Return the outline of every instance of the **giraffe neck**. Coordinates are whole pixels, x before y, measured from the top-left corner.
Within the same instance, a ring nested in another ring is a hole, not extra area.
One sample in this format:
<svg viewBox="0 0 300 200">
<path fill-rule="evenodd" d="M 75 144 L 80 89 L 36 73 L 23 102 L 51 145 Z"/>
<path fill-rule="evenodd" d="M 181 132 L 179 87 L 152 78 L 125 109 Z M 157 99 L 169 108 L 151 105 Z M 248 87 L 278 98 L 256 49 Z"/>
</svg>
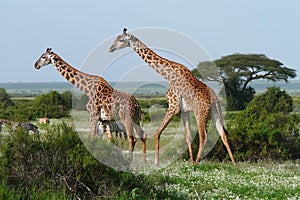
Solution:
<svg viewBox="0 0 300 200">
<path fill-rule="evenodd" d="M 179 65 L 182 65 L 177 63 L 168 60 L 168 59 L 162 57 L 157 54 L 152 50 L 149 48 L 137 38 L 136 37 L 132 35 L 131 38 L 131 47 L 146 63 L 160 74 L 166 79 L 171 82 L 172 81 L 174 81 L 174 78 L 179 77 L 181 72 Z M 186 68 L 185 66 L 181 66 L 181 67 Z"/>
<path fill-rule="evenodd" d="M 108 84 L 104 79 L 100 77 L 87 74 L 78 70 L 71 66 L 56 54 L 54 52 L 54 56 L 52 59 L 52 63 L 65 79 L 72 84 L 77 88 L 84 92 L 84 93 L 89 94 L 94 91 L 96 86 L 100 83 L 104 84 Z"/>
</svg>

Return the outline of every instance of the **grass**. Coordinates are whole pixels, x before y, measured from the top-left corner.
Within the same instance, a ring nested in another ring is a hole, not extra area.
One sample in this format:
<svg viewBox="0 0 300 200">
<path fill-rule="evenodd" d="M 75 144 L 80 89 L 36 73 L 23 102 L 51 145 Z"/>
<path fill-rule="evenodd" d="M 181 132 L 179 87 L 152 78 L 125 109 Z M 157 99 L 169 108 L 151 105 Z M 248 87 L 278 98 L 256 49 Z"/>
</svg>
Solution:
<svg viewBox="0 0 300 200">
<path fill-rule="evenodd" d="M 114 195 L 113 199 L 300 199 L 300 161 L 290 161 L 279 163 L 268 161 L 263 161 L 256 163 L 239 163 L 234 167 L 230 163 L 226 163 L 203 161 L 198 165 L 190 165 L 188 161 L 184 161 L 174 153 L 178 146 L 182 147 L 185 143 L 184 130 L 182 126 L 182 122 L 171 122 L 163 133 L 161 139 L 161 147 L 165 151 L 161 155 L 161 161 L 170 159 L 172 164 L 167 163 L 160 169 L 151 169 L 145 172 L 137 172 L 133 173 L 136 184 L 142 187 L 125 188 L 120 184 L 115 187 L 119 189 L 115 192 L 109 191 Z M 60 119 L 59 120 L 51 119 L 51 124 L 58 124 L 63 121 L 70 125 L 75 126 L 79 134 L 88 132 L 88 122 L 89 118 L 87 112 L 71 111 L 72 118 Z M 148 135 L 147 144 L 147 155 L 149 166 L 154 163 L 153 158 L 149 155 L 154 153 L 154 138 L 153 133 L 159 125 L 159 121 L 156 123 L 145 123 L 144 128 Z M 39 191 L 35 190 L 26 192 L 31 194 L 32 199 L 72 199 L 71 197 L 64 194 L 53 191 Z M 20 199 L 24 194 L 13 191 L 3 183 L 0 183 L 0 199 Z M 138 140 L 135 151 L 141 151 L 141 142 Z M 128 143 L 121 143 L 123 149 L 128 149 Z M 128 183 L 125 177 L 121 182 Z M 122 173 L 117 171 L 114 173 Z"/>
<path fill-rule="evenodd" d="M 174 194 L 183 199 L 300 199 L 300 174 L 299 170 L 300 164 L 299 162 L 287 162 L 278 164 L 270 162 L 250 163 L 240 163 L 235 167 L 230 164 L 219 163 L 203 162 L 199 165 L 192 166 L 187 162 L 175 163 L 167 168 L 162 169 L 155 175 L 159 183 L 157 189 L 166 191 L 170 194 Z"/>
<path fill-rule="evenodd" d="M 61 152 L 65 155 L 73 156 L 74 166 L 80 169 L 82 164 L 85 166 L 94 166 L 95 168 L 90 167 L 84 170 L 90 170 L 89 179 L 81 179 L 83 175 L 83 171 L 79 171 L 75 179 L 79 181 L 89 181 L 94 179 L 98 182 L 93 189 L 94 199 L 200 199 L 300 199 L 300 160 L 296 161 L 288 161 L 279 163 L 268 161 L 262 161 L 255 163 L 243 162 L 234 166 L 230 163 L 212 162 L 204 160 L 198 165 L 190 165 L 188 161 L 184 161 L 180 158 L 175 159 L 170 165 L 166 165 L 161 168 L 152 168 L 148 171 L 140 171 L 131 173 L 114 170 L 108 167 L 96 168 L 92 163 L 98 163 L 86 153 L 83 153 L 86 148 L 78 148 L 79 144 L 67 149 L 67 152 Z M 0 199 L 25 199 L 25 197 L 32 199 L 74 199 L 67 187 L 59 191 L 50 185 L 59 184 L 46 178 L 43 182 L 38 182 L 32 187 L 25 187 L 22 185 L 13 187 L 3 180 L 0 184 Z M 166 152 L 166 157 L 170 157 L 174 155 L 174 151 L 171 149 Z M 100 174 L 106 174 L 103 179 L 96 178 Z M 44 190 L 40 184 L 49 184 Z M 177 140 L 185 143 L 183 136 Z M 84 197 L 85 193 L 75 193 L 78 195 Z M 73 141 L 71 136 L 66 142 L 70 140 L 71 145 Z M 148 166 L 152 165 L 154 161 L 150 160 Z M 92 182 L 83 182 L 89 186 Z M 23 147 L 23 151 L 31 150 Z M 53 119 L 51 123 L 57 123 Z M 165 138 L 170 134 L 166 133 Z"/>
</svg>

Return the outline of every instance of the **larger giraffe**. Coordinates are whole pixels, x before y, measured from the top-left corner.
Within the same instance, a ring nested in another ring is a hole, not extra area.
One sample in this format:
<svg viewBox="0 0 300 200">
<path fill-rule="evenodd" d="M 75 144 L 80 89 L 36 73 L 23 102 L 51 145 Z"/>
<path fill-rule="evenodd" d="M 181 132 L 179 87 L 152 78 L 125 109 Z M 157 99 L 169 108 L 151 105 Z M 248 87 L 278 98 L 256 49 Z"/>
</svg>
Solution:
<svg viewBox="0 0 300 200">
<path fill-rule="evenodd" d="M 193 75 L 187 67 L 179 63 L 174 62 L 162 57 L 157 54 L 143 43 L 139 39 L 133 35 L 128 33 L 126 28 L 124 28 L 123 33 L 116 38 L 109 50 L 110 52 L 127 47 L 131 47 L 148 65 L 154 69 L 166 79 L 169 81 L 170 87 L 166 95 L 169 107 L 162 123 L 155 132 L 156 150 L 155 164 L 159 165 L 159 142 L 161 134 L 170 121 L 173 116 L 181 111 L 186 133 L 186 139 L 188 146 L 191 163 L 194 163 L 191 144 L 191 138 L 189 116 L 188 111 L 193 111 L 197 124 L 199 136 L 199 147 L 195 162 L 199 163 L 201 155 L 207 140 L 206 125 L 211 111 L 216 124 L 216 127 L 227 150 L 233 164 L 236 165 L 227 138 L 227 132 L 224 127 L 219 102 L 213 90 L 193 76 Z"/>
<path fill-rule="evenodd" d="M 143 147 L 144 162 L 146 158 L 146 135 L 140 126 L 141 113 L 141 109 L 138 102 L 134 96 L 117 90 L 110 86 L 108 82 L 102 77 L 85 73 L 78 70 L 71 66 L 49 48 L 47 48 L 45 54 L 44 52 L 36 62 L 34 66 L 37 69 L 50 64 L 53 64 L 58 71 L 72 84 L 79 89 L 87 94 L 89 100 L 86 106 L 90 116 L 91 138 L 94 139 L 96 132 L 96 125 L 99 120 L 109 121 L 114 120 L 121 120 L 125 127 L 128 136 L 130 155 L 131 159 L 136 139 L 134 135 L 134 131 L 138 134 L 143 143 Z"/>
</svg>

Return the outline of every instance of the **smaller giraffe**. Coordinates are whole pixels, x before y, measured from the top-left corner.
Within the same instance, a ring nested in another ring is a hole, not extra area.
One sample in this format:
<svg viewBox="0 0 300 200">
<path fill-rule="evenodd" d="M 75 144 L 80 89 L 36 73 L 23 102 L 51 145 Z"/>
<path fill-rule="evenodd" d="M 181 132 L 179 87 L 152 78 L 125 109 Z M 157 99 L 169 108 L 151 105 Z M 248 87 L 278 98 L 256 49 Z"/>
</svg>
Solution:
<svg viewBox="0 0 300 200">
<path fill-rule="evenodd" d="M 51 48 L 47 48 L 45 53 L 44 53 L 39 57 L 34 66 L 37 69 L 50 64 L 54 65 L 57 70 L 72 84 L 79 89 L 87 94 L 89 101 L 86 106 L 90 116 L 91 139 L 94 139 L 96 135 L 96 125 L 99 120 L 108 120 L 106 121 L 120 120 L 125 127 L 129 143 L 130 159 L 131 161 L 136 139 L 133 131 L 138 135 L 142 142 L 144 162 L 146 162 L 146 134 L 142 129 L 140 125 L 141 115 L 141 109 L 138 102 L 134 96 L 117 90 L 110 86 L 108 82 L 102 77 L 85 73 L 78 70 L 71 66 L 55 53 L 51 51 Z"/>
</svg>

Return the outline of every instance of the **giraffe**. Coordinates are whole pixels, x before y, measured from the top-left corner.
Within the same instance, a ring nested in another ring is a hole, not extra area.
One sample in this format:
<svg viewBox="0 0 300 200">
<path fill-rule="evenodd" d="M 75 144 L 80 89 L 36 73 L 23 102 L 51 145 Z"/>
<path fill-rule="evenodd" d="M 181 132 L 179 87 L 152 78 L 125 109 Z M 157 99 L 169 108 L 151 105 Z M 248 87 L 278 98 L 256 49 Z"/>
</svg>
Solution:
<svg viewBox="0 0 300 200">
<path fill-rule="evenodd" d="M 111 47 L 110 46 L 109 52 L 113 52 L 120 49 L 128 47 L 132 48 L 144 61 L 158 73 L 168 80 L 170 85 L 166 95 L 169 106 L 166 114 L 161 124 L 155 132 L 155 146 L 156 152 L 155 161 L 155 165 L 159 165 L 159 143 L 161 134 L 172 118 L 173 116 L 181 111 L 186 134 L 186 140 L 188 147 L 190 159 L 190 163 L 199 163 L 203 150 L 207 140 L 206 126 L 210 113 L 218 131 L 232 161 L 233 165 L 235 165 L 235 161 L 230 148 L 227 137 L 227 132 L 224 126 L 218 99 L 213 90 L 195 77 L 187 67 L 179 63 L 171 61 L 157 54 L 132 34 L 128 33 L 125 27 L 122 34 L 118 35 Z M 199 136 L 199 147 L 195 162 L 194 161 L 192 152 L 190 126 L 189 111 L 193 111 L 197 124 Z"/>
<path fill-rule="evenodd" d="M 99 120 L 108 121 L 121 120 L 125 127 L 128 136 L 130 156 L 131 160 L 136 141 L 136 137 L 133 134 L 135 130 L 142 142 L 144 161 L 146 161 L 146 134 L 140 126 L 141 110 L 138 102 L 134 96 L 117 90 L 110 86 L 108 82 L 102 77 L 85 73 L 78 70 L 71 66 L 49 48 L 47 48 L 45 53 L 44 53 L 39 57 L 34 66 L 37 69 L 50 64 L 54 65 L 56 69 L 60 72 L 63 77 L 80 90 L 87 94 L 89 100 L 86 106 L 90 115 L 91 139 L 94 139 L 96 135 L 96 125 Z"/>
</svg>

